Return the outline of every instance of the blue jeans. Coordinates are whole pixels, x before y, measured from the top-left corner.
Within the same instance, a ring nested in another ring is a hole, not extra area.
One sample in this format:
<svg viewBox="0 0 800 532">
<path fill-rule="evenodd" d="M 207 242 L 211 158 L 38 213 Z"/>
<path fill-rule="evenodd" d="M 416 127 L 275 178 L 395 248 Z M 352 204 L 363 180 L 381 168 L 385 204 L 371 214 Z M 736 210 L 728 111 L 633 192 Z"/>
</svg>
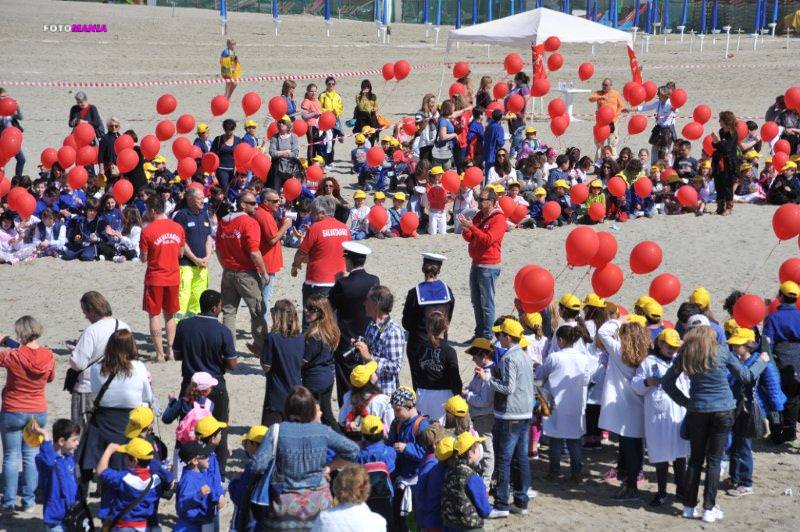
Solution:
<svg viewBox="0 0 800 532">
<path fill-rule="evenodd" d="M 14 177 L 23 175 L 24 168 L 26 161 L 25 155 L 21 149 L 15 157 L 16 161 Z"/>
<path fill-rule="evenodd" d="M 352 234 L 352 240 L 363 240 L 367 238 L 367 234 L 366 231 L 353 231 Z"/>
<path fill-rule="evenodd" d="M 752 487 L 753 458 L 752 457 L 752 439 L 739 436 L 734 436 L 730 451 L 730 477 L 735 487 L 741 486 Z"/>
<path fill-rule="evenodd" d="M 513 495 L 514 505 L 520 508 L 527 508 L 528 500 L 527 491 L 531 483 L 531 475 L 528 457 L 529 437 L 531 420 L 505 420 L 496 418 L 493 430 L 493 439 L 495 450 L 495 469 L 497 473 L 497 484 L 495 488 L 495 508 L 499 510 L 506 510 L 510 507 L 508 500 L 513 469 L 514 486 Z"/>
<path fill-rule="evenodd" d="M 276 274 L 269 274 L 269 283 L 262 288 L 262 296 L 265 310 L 264 317 L 265 321 L 269 321 L 270 313 L 271 296 L 273 292 L 276 279 Z"/>
<path fill-rule="evenodd" d="M 35 417 L 40 426 L 45 426 L 47 421 L 47 413 L 19 413 L 2 411 L 0 415 L 0 432 L 2 436 L 3 452 L 3 478 L 4 484 L 2 504 L 3 508 L 14 508 L 18 491 L 18 487 L 20 464 L 20 454 L 22 458 L 23 479 L 22 504 L 25 509 L 35 504 L 34 492 L 37 486 L 38 480 L 37 470 L 35 464 L 35 457 L 38 452 L 38 448 L 27 445 L 22 439 L 22 432 L 31 417 Z"/>
<path fill-rule="evenodd" d="M 45 530 L 48 532 L 66 532 L 66 531 L 61 524 L 53 526 L 50 526 L 45 524 Z"/>
<path fill-rule="evenodd" d="M 555 438 L 551 437 L 549 440 L 549 473 L 556 474 L 560 473 L 560 461 L 564 441 L 566 445 L 570 458 L 570 469 L 573 474 L 580 473 L 582 469 L 582 450 L 581 439 L 569 439 Z"/>
<path fill-rule="evenodd" d="M 483 337 L 489 339 L 493 338 L 492 329 L 493 323 L 495 319 L 495 285 L 502 269 L 498 268 L 490 268 L 472 265 L 470 271 L 469 281 L 470 287 L 470 294 L 475 320 L 474 336 L 479 337 Z"/>
</svg>

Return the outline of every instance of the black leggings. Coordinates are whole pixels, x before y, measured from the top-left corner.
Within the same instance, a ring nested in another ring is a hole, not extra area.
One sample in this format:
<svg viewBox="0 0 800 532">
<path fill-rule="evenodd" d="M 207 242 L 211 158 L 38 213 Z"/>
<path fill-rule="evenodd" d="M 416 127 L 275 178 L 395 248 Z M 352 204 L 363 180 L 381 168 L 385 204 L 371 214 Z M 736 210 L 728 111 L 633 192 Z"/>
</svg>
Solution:
<svg viewBox="0 0 800 532">
<path fill-rule="evenodd" d="M 680 499 L 683 495 L 684 489 L 684 481 L 686 466 L 686 458 L 676 458 L 673 464 L 674 477 L 676 488 L 676 494 Z M 658 494 L 663 495 L 667 495 L 667 488 L 669 464 L 668 462 L 655 463 L 655 467 L 657 476 Z"/>
<path fill-rule="evenodd" d="M 322 415 L 322 423 L 330 427 L 337 432 L 341 432 L 338 422 L 332 411 L 331 401 L 333 385 L 332 385 L 322 392 L 311 392 L 318 403 L 320 407 Z"/>
<path fill-rule="evenodd" d="M 602 436 L 602 432 L 598 425 L 601 409 L 601 405 L 597 404 L 586 404 L 586 436 L 589 437 L 599 438 Z"/>
<path fill-rule="evenodd" d="M 643 454 L 643 439 L 619 436 L 619 441 L 620 463 L 625 476 L 625 484 L 627 488 L 637 490 L 637 482 L 639 474 L 642 470 Z"/>
<path fill-rule="evenodd" d="M 720 463 L 734 419 L 733 410 L 716 412 L 688 412 L 685 420 L 690 441 L 690 456 L 685 478 L 684 505 L 694 508 L 697 504 L 700 478 L 704 463 L 706 463 L 706 472 L 704 492 L 703 508 L 709 510 L 715 506 L 720 476 Z"/>
</svg>

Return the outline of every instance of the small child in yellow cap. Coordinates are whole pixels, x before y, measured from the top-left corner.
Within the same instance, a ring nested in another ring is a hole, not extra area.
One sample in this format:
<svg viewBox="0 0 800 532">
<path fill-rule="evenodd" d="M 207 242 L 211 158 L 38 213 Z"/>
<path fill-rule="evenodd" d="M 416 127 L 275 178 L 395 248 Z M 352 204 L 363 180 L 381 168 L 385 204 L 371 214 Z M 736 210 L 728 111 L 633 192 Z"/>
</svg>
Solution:
<svg viewBox="0 0 800 532">
<path fill-rule="evenodd" d="M 382 421 L 378 416 L 372 415 L 368 415 L 363 418 L 361 426 L 361 449 L 357 454 L 355 461 L 361 464 L 365 464 L 379 462 L 385 464 L 388 473 L 390 474 L 394 471 L 397 454 L 394 448 L 386 443 L 386 431 L 389 427 L 385 427 Z"/>
<path fill-rule="evenodd" d="M 470 416 L 468 402 L 460 395 L 454 395 L 447 400 L 443 405 L 445 413 L 443 419 L 443 425 L 445 429 L 452 429 L 455 437 L 464 432 L 471 432 L 475 435 L 478 435 L 473 426 Z"/>
<path fill-rule="evenodd" d="M 243 448 L 248 458 L 244 470 L 241 475 L 237 478 L 230 480 L 228 488 L 228 492 L 231 500 L 234 505 L 234 514 L 232 518 L 230 530 L 239 529 L 240 521 L 246 517 L 240 514 L 241 510 L 249 503 L 250 492 L 256 477 L 255 473 L 251 468 L 250 460 L 255 454 L 258 449 L 269 432 L 267 427 L 263 425 L 255 425 L 250 427 L 248 431 L 241 439 Z M 250 521 L 249 525 L 256 525 L 251 513 L 248 517 Z M 252 529 L 248 526 L 247 530 Z"/>
<path fill-rule="evenodd" d="M 438 530 L 442 529 L 441 508 L 441 496 L 445 473 L 447 469 L 446 459 L 452 451 L 453 437 L 445 436 L 445 432 L 439 423 L 432 423 L 421 432 L 419 440 L 425 452 L 425 456 L 420 466 L 415 491 L 414 505 L 415 521 L 419 530 Z M 439 457 L 443 449 L 447 449 L 445 459 L 440 462 Z"/>
<path fill-rule="evenodd" d="M 480 461 L 482 438 L 474 436 L 467 431 L 454 439 L 452 454 L 448 460 L 448 467 L 444 480 L 441 501 L 441 511 L 443 526 L 449 529 L 458 529 L 462 530 L 483 528 L 484 520 L 494 513 L 497 517 L 508 516 L 508 510 L 502 511 L 494 510 L 488 500 L 488 493 L 480 477 L 473 467 Z"/>
</svg>

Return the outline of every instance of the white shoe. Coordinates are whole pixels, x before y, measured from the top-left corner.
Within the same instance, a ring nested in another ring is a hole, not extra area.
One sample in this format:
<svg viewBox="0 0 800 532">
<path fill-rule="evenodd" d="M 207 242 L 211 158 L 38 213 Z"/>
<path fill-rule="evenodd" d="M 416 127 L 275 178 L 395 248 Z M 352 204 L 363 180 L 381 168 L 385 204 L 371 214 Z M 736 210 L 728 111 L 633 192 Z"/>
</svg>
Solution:
<svg viewBox="0 0 800 532">
<path fill-rule="evenodd" d="M 695 507 L 684 506 L 683 509 L 682 515 L 684 518 L 691 519 L 700 518 L 702 514 L 701 514 L 700 510 Z"/>
<path fill-rule="evenodd" d="M 723 520 L 724 514 L 718 506 L 715 507 L 709 510 L 703 510 L 702 520 L 705 522 L 710 523 Z"/>
<path fill-rule="evenodd" d="M 119 255 L 113 257 L 113 262 L 116 263 L 124 263 L 126 260 L 125 256 Z"/>
<path fill-rule="evenodd" d="M 531 499 L 535 498 L 538 494 L 539 493 L 532 488 L 528 488 L 527 493 L 526 493 L 529 499 Z"/>
<path fill-rule="evenodd" d="M 498 510 L 493 508 L 488 516 L 488 519 L 493 519 L 504 518 L 508 517 L 510 512 L 507 510 Z"/>
</svg>

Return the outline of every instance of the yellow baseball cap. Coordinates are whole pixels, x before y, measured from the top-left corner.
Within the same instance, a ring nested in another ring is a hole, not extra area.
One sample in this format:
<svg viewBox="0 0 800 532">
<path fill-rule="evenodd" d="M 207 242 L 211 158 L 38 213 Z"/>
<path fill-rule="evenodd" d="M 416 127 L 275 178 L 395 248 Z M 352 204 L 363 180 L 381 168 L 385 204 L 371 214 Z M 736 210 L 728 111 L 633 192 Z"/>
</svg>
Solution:
<svg viewBox="0 0 800 532">
<path fill-rule="evenodd" d="M 385 134 L 380 136 L 380 142 L 387 142 L 387 143 L 391 142 L 391 138 L 393 138 L 389 135 L 388 135 Z"/>
<path fill-rule="evenodd" d="M 38 433 L 33 430 L 33 423 L 35 419 L 32 415 L 23 429 L 22 436 L 24 442 L 28 445 L 32 447 L 39 447 L 44 441 L 44 436 Z"/>
<path fill-rule="evenodd" d="M 682 341 L 679 334 L 675 329 L 671 328 L 665 328 L 658 335 L 657 339 L 663 342 L 672 347 L 678 348 L 682 346 Z"/>
<path fill-rule="evenodd" d="M 546 191 L 543 187 L 537 187 L 534 191 L 534 196 L 546 196 L 547 192 Z"/>
<path fill-rule="evenodd" d="M 268 427 L 261 425 L 255 425 L 250 427 L 248 431 L 241 439 L 242 442 L 249 441 L 256 443 L 261 443 L 266 435 L 268 431 Z"/>
<path fill-rule="evenodd" d="M 495 191 L 495 192 L 498 196 L 504 194 L 505 190 L 505 189 L 503 185 L 499 183 L 494 183 L 496 184 L 490 185 Z"/>
<path fill-rule="evenodd" d="M 138 460 L 151 460 L 154 456 L 154 449 L 151 443 L 144 439 L 136 437 L 132 439 L 126 444 L 119 446 L 116 451 L 118 453 L 126 454 Z M 211 415 L 201 421 L 209 418 L 213 419 Z"/>
<path fill-rule="evenodd" d="M 773 160 L 771 155 L 767 155 L 769 156 L 766 156 L 764 161 L 765 163 L 766 164 L 770 164 L 774 161 Z"/>
<path fill-rule="evenodd" d="M 304 157 L 303 157 L 298 158 L 298 159 L 302 168 L 305 169 L 307 169 L 309 165 L 309 164 L 308 160 Z"/>
<path fill-rule="evenodd" d="M 581 310 L 582 306 L 582 302 L 578 297 L 573 294 L 569 293 L 565 293 L 559 301 L 560 305 L 572 310 Z"/>
<path fill-rule="evenodd" d="M 647 295 L 643 295 L 638 298 L 634 304 L 634 308 L 637 308 L 642 309 L 645 304 L 652 301 L 656 301 L 651 296 Z"/>
<path fill-rule="evenodd" d="M 393 194 L 393 199 L 399 201 L 406 201 L 406 194 L 402 192 L 397 192 Z"/>
<path fill-rule="evenodd" d="M 291 123 L 292 121 L 290 116 L 288 115 L 283 115 L 280 120 L 280 122 Z"/>
<path fill-rule="evenodd" d="M 663 315 L 663 306 L 656 301 L 650 301 L 645 304 L 642 308 L 645 316 L 652 319 L 660 319 Z"/>
<path fill-rule="evenodd" d="M 369 135 L 375 133 L 375 129 L 368 125 L 364 125 L 362 128 L 361 132 L 365 135 Z"/>
<path fill-rule="evenodd" d="M 465 417 L 469 412 L 469 407 L 465 399 L 459 395 L 454 395 L 447 400 L 443 405 L 445 411 L 457 417 Z"/>
<path fill-rule="evenodd" d="M 319 155 L 317 155 L 312 158 L 313 163 L 314 162 L 316 162 L 322 165 L 325 165 L 325 158 Z"/>
<path fill-rule="evenodd" d="M 139 437 L 144 430 L 151 426 L 154 421 L 154 413 L 148 406 L 139 406 L 130 411 L 128 423 L 124 431 L 125 437 L 129 439 Z"/>
<path fill-rule="evenodd" d="M 636 314 L 630 314 L 629 313 L 628 318 L 629 323 L 634 323 L 639 325 L 643 327 L 646 327 L 646 318 L 643 316 Z"/>
<path fill-rule="evenodd" d="M 557 179 L 554 184 L 554 188 L 562 187 L 563 188 L 569 189 L 570 187 L 569 183 L 566 180 L 562 179 Z"/>
<path fill-rule="evenodd" d="M 166 163 L 166 159 L 163 155 L 159 154 L 157 156 L 153 158 L 152 162 L 158 164 L 164 164 Z"/>
<path fill-rule="evenodd" d="M 476 353 L 480 351 L 494 352 L 494 347 L 490 340 L 482 337 L 478 337 L 473 340 L 470 345 L 465 351 L 466 353 L 471 355 Z"/>
<path fill-rule="evenodd" d="M 604 309 L 606 308 L 606 300 L 593 293 L 589 293 L 586 297 L 583 304 L 587 306 Z"/>
<path fill-rule="evenodd" d="M 789 161 L 785 163 L 783 167 L 783 171 L 787 170 L 788 169 L 792 169 L 796 170 L 797 168 L 797 163 L 793 161 Z"/>
<path fill-rule="evenodd" d="M 540 326 L 542 325 L 543 321 L 541 313 L 537 312 L 529 313 L 524 314 L 524 319 L 525 323 L 531 327 Z"/>
<path fill-rule="evenodd" d="M 369 415 L 363 418 L 361 426 L 361 430 L 362 434 L 369 435 L 377 435 L 383 433 L 383 423 L 381 419 L 377 416 L 373 415 Z"/>
<path fill-rule="evenodd" d="M 738 324 L 734 318 L 730 318 L 724 322 L 724 330 L 727 336 L 733 335 L 737 328 L 739 327 Z"/>
<path fill-rule="evenodd" d="M 536 128 L 532 126 L 527 126 L 525 129 L 525 134 L 536 134 L 537 132 Z"/>
<path fill-rule="evenodd" d="M 703 287 L 699 287 L 693 291 L 690 297 L 690 302 L 695 304 L 702 310 L 708 309 L 711 303 L 711 296 L 707 289 Z"/>
<path fill-rule="evenodd" d="M 143 170 L 150 173 L 155 172 L 158 168 L 153 164 L 149 162 L 145 162 L 144 164 L 143 162 Z"/>
<path fill-rule="evenodd" d="M 401 146 L 400 140 L 395 137 L 391 137 L 389 141 L 391 147 L 397 147 Z"/>
<path fill-rule="evenodd" d="M 747 151 L 744 155 L 745 159 L 750 159 L 760 157 L 760 153 L 752 149 Z"/>
<path fill-rule="evenodd" d="M 257 126 L 257 122 L 254 120 L 246 120 L 244 124 L 244 129 L 251 128 L 251 127 L 256 128 Z"/>
<path fill-rule="evenodd" d="M 750 170 L 753 167 L 752 164 L 746 162 L 741 164 L 739 169 L 740 173 L 742 171 Z"/>
<path fill-rule="evenodd" d="M 516 319 L 506 318 L 501 325 L 495 326 L 491 329 L 495 333 L 503 333 L 514 338 L 522 338 L 524 329 L 521 324 Z"/>
<path fill-rule="evenodd" d="M 350 383 L 355 388 L 362 388 L 369 382 L 372 375 L 377 372 L 378 364 L 374 359 L 364 364 L 356 366 L 351 372 L 350 377 Z"/>
<path fill-rule="evenodd" d="M 737 327 L 733 334 L 728 338 L 727 343 L 730 345 L 744 345 L 751 342 L 755 342 L 755 332 L 751 329 L 741 327 Z"/>
<path fill-rule="evenodd" d="M 202 439 L 210 437 L 220 430 L 226 428 L 229 424 L 217 420 L 212 414 L 199 420 L 195 427 L 195 433 Z"/>
<path fill-rule="evenodd" d="M 364 144 L 366 141 L 366 136 L 361 133 L 357 133 L 354 138 L 356 144 Z"/>
<path fill-rule="evenodd" d="M 590 184 L 590 188 L 603 188 L 603 184 L 601 180 L 599 179 L 593 179 Z"/>
<path fill-rule="evenodd" d="M 429 171 L 430 176 L 431 175 L 440 175 L 444 173 L 444 170 L 442 166 L 433 166 Z"/>
<path fill-rule="evenodd" d="M 711 160 L 709 159 L 707 159 L 700 163 L 699 168 L 702 169 L 710 169 L 711 167 Z"/>
<path fill-rule="evenodd" d="M 529 347 L 530 343 L 525 335 L 520 338 L 519 346 L 523 349 L 527 349 Z"/>
<path fill-rule="evenodd" d="M 780 293 L 786 296 L 791 297 L 797 298 L 800 294 L 800 286 L 793 281 L 784 281 L 780 286 Z"/>
<path fill-rule="evenodd" d="M 486 439 L 483 437 L 478 437 L 474 436 L 469 432 L 465 432 L 457 436 L 453 444 L 453 450 L 460 455 L 462 455 L 468 451 L 476 443 L 482 442 Z"/>
<path fill-rule="evenodd" d="M 366 192 L 362 190 L 357 190 L 354 194 L 354 199 L 365 199 L 366 197 Z"/>
<path fill-rule="evenodd" d="M 199 123 L 196 129 L 198 135 L 199 134 L 204 133 L 208 131 L 209 130 L 209 126 L 205 123 Z"/>
<path fill-rule="evenodd" d="M 436 444 L 435 448 L 434 453 L 438 461 L 443 462 L 449 459 L 452 455 L 454 451 L 454 444 L 455 440 L 452 436 L 448 436 L 443 438 Z"/>
<path fill-rule="evenodd" d="M 519 181 L 515 180 L 509 180 L 506 184 L 507 188 L 511 189 L 513 187 L 520 187 L 521 189 L 521 184 Z"/>
<path fill-rule="evenodd" d="M 378 191 L 374 193 L 374 199 L 379 200 L 384 200 L 387 198 L 386 197 L 383 191 Z"/>
</svg>

